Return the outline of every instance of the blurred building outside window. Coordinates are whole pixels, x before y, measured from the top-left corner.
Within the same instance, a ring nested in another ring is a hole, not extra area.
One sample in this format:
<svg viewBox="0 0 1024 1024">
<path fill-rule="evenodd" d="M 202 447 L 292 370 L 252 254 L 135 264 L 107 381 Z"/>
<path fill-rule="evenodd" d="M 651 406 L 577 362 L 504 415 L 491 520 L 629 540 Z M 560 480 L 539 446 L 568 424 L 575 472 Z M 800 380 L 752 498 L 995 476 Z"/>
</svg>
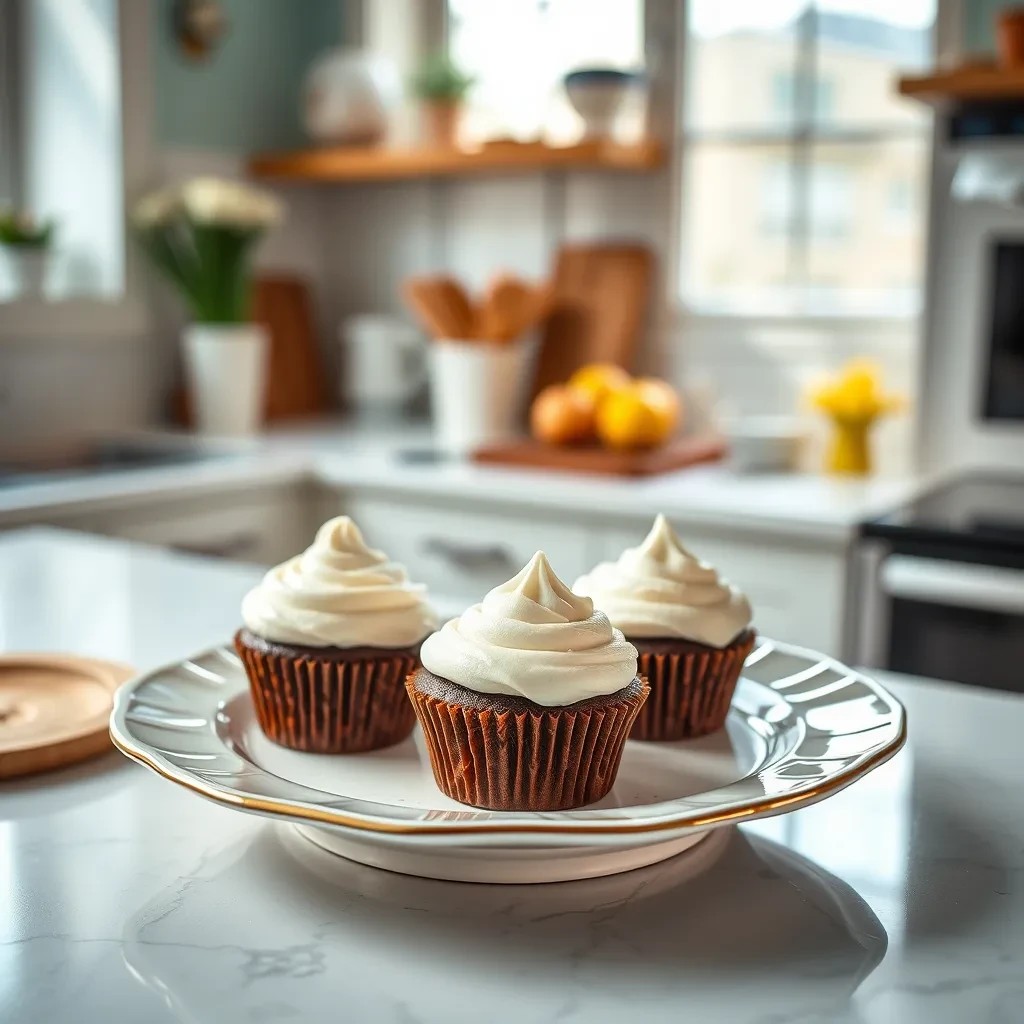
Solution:
<svg viewBox="0 0 1024 1024">
<path fill-rule="evenodd" d="M 895 96 L 893 81 L 897 72 L 931 65 L 935 0 L 688 0 L 685 54 L 685 106 L 682 145 L 683 171 L 681 213 L 680 298 L 691 315 L 869 318 L 913 318 L 920 308 L 930 127 L 924 108 Z"/>
</svg>

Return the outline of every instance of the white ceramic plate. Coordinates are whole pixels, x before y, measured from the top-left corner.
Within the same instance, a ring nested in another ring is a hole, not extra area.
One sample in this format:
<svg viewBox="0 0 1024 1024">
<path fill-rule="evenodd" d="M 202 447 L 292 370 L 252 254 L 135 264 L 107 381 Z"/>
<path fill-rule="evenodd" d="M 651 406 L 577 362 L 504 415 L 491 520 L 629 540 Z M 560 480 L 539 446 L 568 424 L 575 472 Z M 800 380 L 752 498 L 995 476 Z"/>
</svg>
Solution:
<svg viewBox="0 0 1024 1024">
<path fill-rule="evenodd" d="M 386 750 L 351 756 L 310 755 L 282 749 L 264 738 L 255 721 L 244 672 L 232 649 L 219 647 L 137 678 L 119 690 L 111 720 L 112 739 L 123 752 L 173 782 L 226 805 L 295 823 L 308 838 L 343 857 L 409 874 L 473 881 L 552 881 L 609 874 L 657 862 L 689 848 L 713 828 L 797 808 L 831 795 L 894 755 L 905 740 L 905 720 L 901 705 L 873 680 L 821 654 L 763 639 L 747 660 L 725 730 L 703 739 L 674 743 L 628 743 L 613 792 L 598 803 L 573 811 L 536 813 L 483 811 L 452 802 L 436 789 L 418 731 L 408 741 Z"/>
</svg>

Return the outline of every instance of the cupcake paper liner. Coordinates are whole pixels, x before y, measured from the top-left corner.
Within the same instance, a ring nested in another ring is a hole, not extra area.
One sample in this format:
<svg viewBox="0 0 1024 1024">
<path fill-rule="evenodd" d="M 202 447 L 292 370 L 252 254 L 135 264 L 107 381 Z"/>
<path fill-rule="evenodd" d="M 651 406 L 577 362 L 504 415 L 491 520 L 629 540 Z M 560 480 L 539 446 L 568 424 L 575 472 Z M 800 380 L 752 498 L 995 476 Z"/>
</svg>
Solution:
<svg viewBox="0 0 1024 1024">
<path fill-rule="evenodd" d="M 648 680 L 651 692 L 634 723 L 629 737 L 634 740 L 669 741 L 696 737 L 710 733 L 724 726 L 742 667 L 754 644 L 755 633 L 747 630 L 723 650 L 704 646 L 699 650 L 688 644 L 677 652 L 665 652 L 664 641 L 658 641 L 657 650 L 646 650 L 643 639 L 633 640 L 639 651 L 638 672 Z"/>
<path fill-rule="evenodd" d="M 280 656 L 246 646 L 236 635 L 235 646 L 246 670 L 260 729 L 274 742 L 288 748 L 311 753 L 340 754 L 362 752 L 390 746 L 408 737 L 415 724 L 415 715 L 405 692 L 404 679 L 418 666 L 415 657 L 383 651 L 380 658 L 346 659 Z"/>
<path fill-rule="evenodd" d="M 577 807 L 597 801 L 606 795 L 614 783 L 629 730 L 648 693 L 646 685 L 639 692 L 595 706 L 516 711 L 474 708 L 442 700 L 416 690 L 412 675 L 405 684 L 422 728 L 436 783 L 443 793 L 462 803 L 493 810 L 551 811 Z"/>
</svg>

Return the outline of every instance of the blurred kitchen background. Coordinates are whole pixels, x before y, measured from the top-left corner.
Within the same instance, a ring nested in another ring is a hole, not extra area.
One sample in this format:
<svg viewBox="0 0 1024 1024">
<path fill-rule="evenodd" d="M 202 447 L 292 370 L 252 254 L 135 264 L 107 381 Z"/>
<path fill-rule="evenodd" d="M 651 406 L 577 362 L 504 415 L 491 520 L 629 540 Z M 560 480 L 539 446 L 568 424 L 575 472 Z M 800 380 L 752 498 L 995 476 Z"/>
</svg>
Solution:
<svg viewBox="0 0 1024 1024">
<path fill-rule="evenodd" d="M 269 565 L 303 548 L 318 520 L 343 510 L 455 608 L 511 575 L 540 546 L 567 579 L 640 539 L 656 511 L 669 513 L 689 543 L 750 592 L 762 632 L 866 663 L 968 683 L 1021 690 L 1024 626 L 1024 14 L 997 2 L 946 0 L 0 0 L 0 529 L 46 524 Z"/>
</svg>

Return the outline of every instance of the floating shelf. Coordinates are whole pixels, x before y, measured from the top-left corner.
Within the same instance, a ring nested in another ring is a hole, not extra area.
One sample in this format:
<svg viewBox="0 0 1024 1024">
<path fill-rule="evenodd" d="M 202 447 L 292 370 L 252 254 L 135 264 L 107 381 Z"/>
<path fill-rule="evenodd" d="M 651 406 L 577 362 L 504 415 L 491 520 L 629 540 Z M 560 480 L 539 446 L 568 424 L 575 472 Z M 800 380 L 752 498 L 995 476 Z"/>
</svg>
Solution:
<svg viewBox="0 0 1024 1024">
<path fill-rule="evenodd" d="M 1009 69 L 993 65 L 973 64 L 920 76 L 904 76 L 898 79 L 898 91 L 902 95 L 935 105 L 942 105 L 953 102 L 1024 99 L 1024 68 Z"/>
<path fill-rule="evenodd" d="M 605 142 L 584 142 L 564 147 L 549 146 L 541 143 L 493 143 L 474 150 L 434 148 L 327 147 L 257 155 L 248 160 L 248 171 L 254 178 L 322 182 L 369 182 L 434 177 L 528 173 L 535 170 L 588 169 L 628 172 L 643 172 L 655 169 L 663 164 L 663 147 L 653 139 L 634 144 L 624 145 Z"/>
</svg>

